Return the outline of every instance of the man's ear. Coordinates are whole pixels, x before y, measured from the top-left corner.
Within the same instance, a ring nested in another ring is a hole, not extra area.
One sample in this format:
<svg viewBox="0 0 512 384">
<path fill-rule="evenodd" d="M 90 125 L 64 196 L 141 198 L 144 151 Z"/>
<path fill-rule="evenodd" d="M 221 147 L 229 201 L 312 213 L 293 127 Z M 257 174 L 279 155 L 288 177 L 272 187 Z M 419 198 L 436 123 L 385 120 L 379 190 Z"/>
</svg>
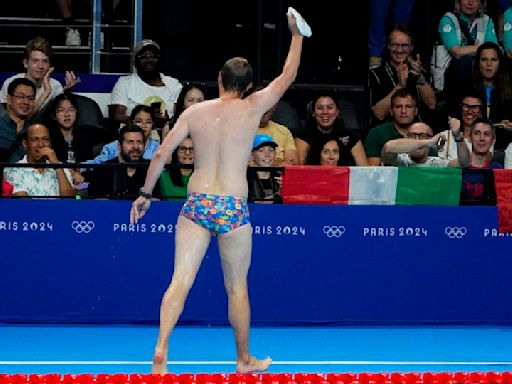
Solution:
<svg viewBox="0 0 512 384">
<path fill-rule="evenodd" d="M 27 139 L 26 137 L 22 139 L 22 144 L 25 149 L 26 152 L 27 150 Z"/>
<path fill-rule="evenodd" d="M 28 66 L 28 61 L 25 57 L 25 59 L 23 59 L 23 64 L 24 68 L 27 68 Z"/>
</svg>

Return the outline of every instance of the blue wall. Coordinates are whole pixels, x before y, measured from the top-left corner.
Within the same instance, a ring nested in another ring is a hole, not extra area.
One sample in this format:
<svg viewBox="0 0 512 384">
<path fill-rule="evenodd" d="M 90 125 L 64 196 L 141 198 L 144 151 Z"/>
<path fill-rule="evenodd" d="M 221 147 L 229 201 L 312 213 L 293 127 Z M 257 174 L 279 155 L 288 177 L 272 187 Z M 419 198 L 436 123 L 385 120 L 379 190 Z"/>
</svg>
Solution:
<svg viewBox="0 0 512 384">
<path fill-rule="evenodd" d="M 512 285 L 510 281 L 512 266 L 512 236 L 498 236 L 496 207 L 325 206 L 250 205 L 254 231 L 253 261 L 250 273 L 250 289 L 254 324 L 291 324 L 317 323 L 334 324 L 470 324 L 512 324 Z M 152 323 L 157 321 L 161 296 L 171 277 L 174 228 L 180 203 L 155 202 L 147 215 L 138 226 L 128 226 L 129 201 L 28 200 L 5 200 L 0 200 L 0 322 L 59 323 Z M 226 303 L 216 245 L 211 245 L 180 321 L 191 324 L 227 324 Z"/>
</svg>

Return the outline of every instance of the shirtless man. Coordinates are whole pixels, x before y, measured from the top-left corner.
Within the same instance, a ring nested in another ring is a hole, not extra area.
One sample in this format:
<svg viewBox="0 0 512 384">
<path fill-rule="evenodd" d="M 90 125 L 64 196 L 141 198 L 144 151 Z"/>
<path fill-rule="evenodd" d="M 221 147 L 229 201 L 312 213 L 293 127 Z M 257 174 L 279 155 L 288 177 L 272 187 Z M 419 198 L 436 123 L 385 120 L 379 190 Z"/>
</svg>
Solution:
<svg viewBox="0 0 512 384">
<path fill-rule="evenodd" d="M 289 51 L 282 73 L 265 88 L 243 99 L 242 95 L 252 84 L 252 68 L 246 59 L 238 57 L 227 60 L 218 75 L 219 98 L 195 104 L 184 111 L 152 159 L 141 195 L 132 205 L 130 219 L 135 224 L 149 209 L 152 190 L 170 154 L 187 136 L 191 136 L 195 149 L 195 168 L 188 185 L 188 197 L 178 218 L 175 239 L 175 254 L 174 271 L 170 285 L 164 294 L 160 310 L 160 330 L 153 359 L 152 373 L 167 373 L 168 339 L 182 312 L 185 301 L 213 235 L 217 237 L 228 300 L 228 317 L 234 332 L 237 355 L 237 372 L 265 371 L 271 363 L 270 357 L 259 361 L 249 353 L 250 306 L 248 297 L 247 276 L 251 258 L 252 234 L 247 203 L 248 190 L 246 172 L 253 140 L 263 114 L 275 105 L 295 79 L 300 62 L 303 38 L 296 24 L 305 23 L 299 14 L 298 20 L 288 12 L 288 25 L 292 35 Z"/>
</svg>

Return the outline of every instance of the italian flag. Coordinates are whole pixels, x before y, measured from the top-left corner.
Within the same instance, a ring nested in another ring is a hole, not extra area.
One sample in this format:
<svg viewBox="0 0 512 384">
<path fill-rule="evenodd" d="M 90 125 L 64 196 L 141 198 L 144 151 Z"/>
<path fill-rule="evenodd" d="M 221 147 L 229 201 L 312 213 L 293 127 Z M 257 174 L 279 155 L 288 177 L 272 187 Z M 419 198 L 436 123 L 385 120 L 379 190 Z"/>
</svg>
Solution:
<svg viewBox="0 0 512 384">
<path fill-rule="evenodd" d="M 499 232 L 506 233 L 512 232 L 512 169 L 494 169 L 494 179 L 497 198 L 498 216 L 498 226 Z"/>
<path fill-rule="evenodd" d="M 325 166 L 287 166 L 283 175 L 282 194 L 284 204 L 334 204 L 367 205 L 459 205 L 462 176 L 461 168 L 405 167 L 347 167 Z"/>
</svg>

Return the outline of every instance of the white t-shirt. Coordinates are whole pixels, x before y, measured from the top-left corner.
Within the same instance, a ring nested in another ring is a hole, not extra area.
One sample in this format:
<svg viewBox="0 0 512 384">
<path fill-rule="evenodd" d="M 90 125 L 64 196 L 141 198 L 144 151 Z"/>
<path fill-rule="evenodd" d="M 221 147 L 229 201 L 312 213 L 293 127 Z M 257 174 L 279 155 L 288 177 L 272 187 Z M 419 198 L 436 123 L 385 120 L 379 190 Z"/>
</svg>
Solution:
<svg viewBox="0 0 512 384">
<path fill-rule="evenodd" d="M 504 167 L 506 169 L 512 169 L 512 143 L 509 143 L 506 149 L 505 148 Z"/>
<path fill-rule="evenodd" d="M 449 160 L 440 158 L 441 157 L 428 156 L 426 163 L 417 163 L 413 161 L 407 153 L 399 154 L 397 158 L 397 165 L 400 166 L 423 167 L 440 167 L 438 168 L 448 167 Z"/>
<path fill-rule="evenodd" d="M 40 110 L 41 109 L 46 106 L 49 102 L 55 98 L 55 97 L 63 92 L 63 87 L 59 81 L 53 78 L 50 78 L 51 91 L 50 95 L 41 106 Z M 5 80 L 0 91 L 0 103 L 6 103 L 6 99 L 8 94 L 8 86 L 14 79 L 18 78 L 22 78 L 26 77 L 26 73 L 19 73 Z M 40 97 L 44 91 L 44 87 L 42 85 L 38 88 L 36 88 L 36 94 L 35 96 L 37 100 Z"/>
<path fill-rule="evenodd" d="M 157 102 L 161 102 L 161 111 L 163 115 L 166 111 L 171 118 L 174 111 L 174 106 L 182 89 L 182 85 L 177 79 L 160 74 L 164 86 L 158 87 L 149 85 L 145 82 L 135 73 L 129 75 L 120 77 L 114 86 L 111 93 L 111 105 L 122 105 L 127 107 L 126 115 L 130 115 L 135 106 L 142 104 L 149 106 L 153 103 Z"/>
</svg>

